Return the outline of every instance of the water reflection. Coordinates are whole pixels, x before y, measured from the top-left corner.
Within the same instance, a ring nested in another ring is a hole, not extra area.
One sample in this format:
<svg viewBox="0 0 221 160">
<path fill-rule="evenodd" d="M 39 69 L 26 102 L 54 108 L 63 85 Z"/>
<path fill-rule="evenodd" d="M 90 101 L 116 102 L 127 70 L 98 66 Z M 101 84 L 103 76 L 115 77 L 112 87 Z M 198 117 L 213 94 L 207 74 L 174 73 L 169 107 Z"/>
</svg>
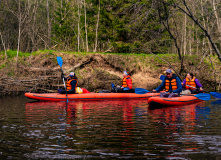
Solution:
<svg viewBox="0 0 221 160">
<path fill-rule="evenodd" d="M 165 141 L 165 143 L 158 144 L 154 144 L 162 147 L 166 147 L 170 146 L 167 151 L 169 152 L 173 152 L 177 150 L 178 150 L 177 145 L 176 145 L 179 139 L 183 139 L 180 137 L 185 136 L 191 136 L 196 135 L 196 128 L 197 124 L 196 117 L 197 110 L 198 108 L 198 112 L 204 104 L 203 102 L 199 103 L 190 105 L 173 107 L 168 107 L 160 109 L 151 110 L 149 111 L 150 115 L 152 118 L 153 122 L 158 123 L 157 130 L 159 131 L 155 134 L 160 134 L 161 136 L 163 132 L 164 133 L 164 137 L 165 139 L 169 139 L 169 141 Z M 186 141 L 182 142 L 185 147 L 183 150 L 188 151 L 194 151 L 199 149 L 199 148 L 195 143 L 191 143 L 186 138 Z"/>
<path fill-rule="evenodd" d="M 134 153 L 133 138 L 134 140 L 133 133 L 135 129 L 134 120 L 139 118 L 135 117 L 142 117 L 142 114 L 147 113 L 146 106 L 146 101 L 104 101 L 96 102 L 92 101 L 88 102 L 77 102 L 70 102 L 67 104 L 64 102 L 44 102 L 26 103 L 26 121 L 31 127 L 29 131 L 33 133 L 33 124 L 38 127 L 42 128 L 43 126 L 48 129 L 52 127 L 56 133 L 50 132 L 49 140 L 53 140 L 57 139 L 58 144 L 50 144 L 47 140 L 43 147 L 39 147 L 38 152 L 35 152 L 34 157 L 37 153 L 41 157 L 43 152 L 48 154 L 48 151 L 57 151 L 59 147 L 59 154 L 63 153 L 70 154 L 77 153 L 82 147 L 84 149 L 82 157 L 89 156 L 95 157 L 106 156 L 120 156 L 119 152 L 123 154 Z M 136 115 L 134 112 L 134 107 L 141 106 L 136 111 Z M 25 136 L 33 136 L 30 133 Z M 46 136 L 47 133 L 41 134 Z M 145 104 L 143 108 L 141 104 Z M 73 146 L 77 147 L 73 150 Z M 46 131 L 44 129 L 41 133 Z M 48 147 L 45 147 L 46 143 Z"/>
<path fill-rule="evenodd" d="M 221 100 L 215 100 L 217 101 L 212 101 L 210 104 L 213 106 L 221 106 Z"/>
<path fill-rule="evenodd" d="M 0 151 L 0 159 L 7 159 L 81 159 L 141 159 L 197 159 L 207 157 L 211 159 L 219 158 L 221 149 L 221 115 L 221 108 L 219 104 L 210 102 L 206 103 L 203 102 L 185 106 L 180 106 L 170 107 L 152 110 L 148 110 L 148 105 L 146 100 L 123 100 L 121 101 L 107 101 L 69 102 L 67 105 L 66 102 L 36 102 L 14 107 L 10 102 L 10 107 L 4 105 L 1 109 L 0 116 L 3 117 L 0 122 L 0 140 L 1 144 Z M 11 112 L 9 113 L 9 107 Z"/>
<path fill-rule="evenodd" d="M 215 155 L 220 155 L 221 147 L 221 139 L 220 124 L 218 126 L 214 120 L 215 119 L 220 122 L 220 112 L 221 110 L 217 111 L 214 107 L 212 111 L 210 107 L 206 106 L 203 101 L 199 103 L 185 106 L 164 108 L 161 109 L 151 110 L 149 112 L 154 122 L 159 123 L 158 127 L 157 125 L 158 132 L 156 133 L 162 136 L 162 132 L 165 134 L 159 144 L 157 143 L 153 145 L 164 148 L 163 152 L 171 153 L 167 158 L 169 159 L 178 158 L 179 156 L 188 155 L 188 157 L 192 157 L 199 160 L 199 156 L 203 157 L 202 154 L 208 154 L 208 159 L 213 159 L 220 156 L 214 156 Z M 217 102 L 212 102 L 212 104 L 217 104 Z M 210 153 L 215 154 L 211 157 Z"/>
</svg>

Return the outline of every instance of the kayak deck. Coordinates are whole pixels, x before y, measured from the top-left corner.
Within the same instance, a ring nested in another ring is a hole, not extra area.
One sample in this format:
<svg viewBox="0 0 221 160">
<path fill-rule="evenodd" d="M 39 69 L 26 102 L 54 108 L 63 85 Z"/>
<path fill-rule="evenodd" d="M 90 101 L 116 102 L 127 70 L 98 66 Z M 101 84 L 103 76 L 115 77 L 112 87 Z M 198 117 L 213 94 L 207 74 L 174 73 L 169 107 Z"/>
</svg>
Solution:
<svg viewBox="0 0 221 160">
<path fill-rule="evenodd" d="M 126 99 L 149 99 L 150 97 L 159 96 L 159 93 L 148 93 L 144 94 L 128 93 L 94 93 L 76 94 L 67 94 L 67 96 L 66 98 L 66 94 L 52 93 L 25 93 L 25 96 L 28 98 L 36 100 L 45 101 L 67 101 L 68 98 L 68 102 L 69 101 L 84 100 L 82 101 L 91 100 L 103 100 Z"/>
<path fill-rule="evenodd" d="M 152 97 L 148 99 L 149 107 L 151 109 L 159 108 L 167 106 L 174 106 L 185 105 L 194 103 L 203 101 L 199 99 L 193 95 L 187 95 L 189 96 L 173 97 L 169 98 L 159 97 Z"/>
</svg>

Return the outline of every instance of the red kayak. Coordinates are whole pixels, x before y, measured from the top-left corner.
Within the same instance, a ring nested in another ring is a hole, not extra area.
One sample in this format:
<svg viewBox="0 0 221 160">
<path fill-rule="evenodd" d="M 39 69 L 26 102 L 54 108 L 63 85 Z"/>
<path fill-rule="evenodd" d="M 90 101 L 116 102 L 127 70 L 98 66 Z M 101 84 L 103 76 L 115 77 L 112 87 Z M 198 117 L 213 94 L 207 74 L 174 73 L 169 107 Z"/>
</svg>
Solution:
<svg viewBox="0 0 221 160">
<path fill-rule="evenodd" d="M 159 97 L 152 97 L 148 99 L 149 107 L 151 109 L 158 108 L 166 106 L 175 106 L 191 104 L 202 101 L 202 100 L 198 98 L 193 95 L 187 95 L 189 96 L 173 97 L 169 98 Z"/>
<path fill-rule="evenodd" d="M 144 94 L 128 93 L 92 93 L 74 94 L 68 94 L 66 98 L 66 94 L 52 93 L 25 93 L 25 96 L 28 98 L 36 100 L 45 101 L 67 101 L 67 97 L 68 99 L 68 101 L 72 101 L 81 100 L 85 101 L 90 100 L 105 100 L 124 99 L 148 99 L 151 97 L 159 96 L 161 94 L 157 93 L 148 93 Z"/>
</svg>

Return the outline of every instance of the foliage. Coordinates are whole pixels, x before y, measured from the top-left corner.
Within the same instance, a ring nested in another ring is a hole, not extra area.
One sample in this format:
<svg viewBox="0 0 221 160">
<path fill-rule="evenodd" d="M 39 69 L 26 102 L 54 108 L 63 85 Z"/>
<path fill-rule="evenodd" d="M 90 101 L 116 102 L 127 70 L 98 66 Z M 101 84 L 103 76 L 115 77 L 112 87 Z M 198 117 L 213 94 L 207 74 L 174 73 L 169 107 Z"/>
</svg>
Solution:
<svg viewBox="0 0 221 160">
<path fill-rule="evenodd" d="M 70 47 L 74 44 L 72 44 L 75 37 L 74 30 L 73 32 L 74 24 L 75 24 L 72 15 L 73 10 L 71 9 L 71 5 L 69 1 L 65 0 L 61 1 L 60 0 L 56 0 L 57 4 L 57 7 L 54 14 L 53 29 L 52 31 L 53 35 L 53 40 L 54 40 L 59 43 L 59 48 L 65 48 L 66 46 Z"/>
</svg>

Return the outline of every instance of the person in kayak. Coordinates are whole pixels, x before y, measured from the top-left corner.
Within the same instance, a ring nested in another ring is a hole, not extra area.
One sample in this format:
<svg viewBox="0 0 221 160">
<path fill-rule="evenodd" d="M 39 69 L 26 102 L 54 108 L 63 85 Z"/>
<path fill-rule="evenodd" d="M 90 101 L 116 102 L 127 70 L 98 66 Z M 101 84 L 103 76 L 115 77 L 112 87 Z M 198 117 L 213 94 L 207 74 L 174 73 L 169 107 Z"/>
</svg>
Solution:
<svg viewBox="0 0 221 160">
<path fill-rule="evenodd" d="M 203 91 L 203 87 L 202 85 L 196 77 L 193 77 L 195 76 L 191 73 L 187 73 L 186 77 L 183 81 L 182 83 L 181 83 L 185 90 L 188 90 L 192 93 L 190 94 L 195 94 Z"/>
<path fill-rule="evenodd" d="M 74 72 L 70 72 L 70 74 L 68 78 L 65 78 L 62 72 L 61 77 L 63 80 L 63 77 L 66 82 L 66 90 L 68 91 L 62 90 L 64 89 L 58 89 L 58 92 L 61 94 L 66 94 L 66 91 L 67 93 L 68 94 L 75 94 L 75 92 L 78 82 L 78 80 L 75 73 Z"/>
<path fill-rule="evenodd" d="M 182 87 L 180 79 L 174 74 L 173 74 L 171 69 L 167 69 L 166 71 L 167 77 L 166 75 L 164 79 L 163 79 L 161 84 L 160 85 L 160 86 L 155 89 L 153 89 L 153 92 L 157 92 L 161 91 L 165 89 L 166 92 L 162 92 L 160 93 L 160 97 L 166 97 L 170 98 L 171 97 L 175 97 L 179 96 L 180 92 L 182 91 Z"/>
<path fill-rule="evenodd" d="M 124 71 L 123 74 L 122 84 L 121 88 L 120 86 L 115 87 L 114 85 L 112 89 L 113 92 L 122 93 L 134 93 L 134 89 L 132 89 L 132 79 L 128 72 L 126 71 Z"/>
</svg>

